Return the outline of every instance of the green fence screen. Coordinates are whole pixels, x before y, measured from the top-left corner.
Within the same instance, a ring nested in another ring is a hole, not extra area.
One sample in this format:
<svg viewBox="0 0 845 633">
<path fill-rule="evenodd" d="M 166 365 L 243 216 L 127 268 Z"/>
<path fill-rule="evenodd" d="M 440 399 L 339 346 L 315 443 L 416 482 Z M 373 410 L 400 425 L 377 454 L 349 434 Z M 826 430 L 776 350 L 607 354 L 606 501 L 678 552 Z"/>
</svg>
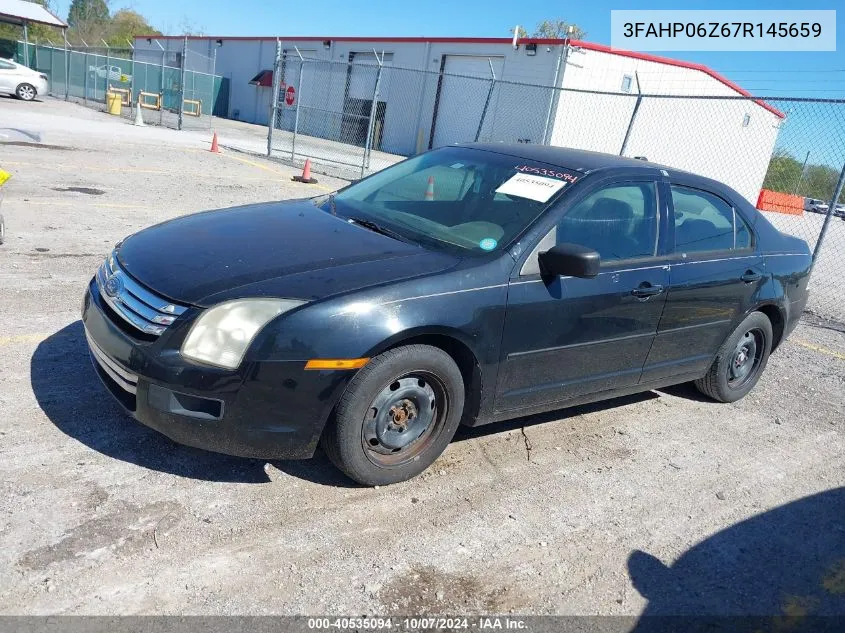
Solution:
<svg viewBox="0 0 845 633">
<path fill-rule="evenodd" d="M 175 67 L 135 61 L 124 56 L 97 54 L 82 51 L 32 44 L 25 46 L 23 42 L 17 42 L 15 60 L 45 74 L 50 81 L 50 94 L 57 97 L 69 97 L 104 104 L 106 91 L 112 87 L 131 91 L 133 105 L 141 91 L 161 95 L 162 107 L 165 111 L 178 112 L 182 69 Z M 228 80 L 217 75 L 185 70 L 184 97 L 185 101 L 200 101 L 202 115 L 226 116 L 228 109 Z M 185 112 L 197 110 L 196 104 L 186 103 Z"/>
</svg>

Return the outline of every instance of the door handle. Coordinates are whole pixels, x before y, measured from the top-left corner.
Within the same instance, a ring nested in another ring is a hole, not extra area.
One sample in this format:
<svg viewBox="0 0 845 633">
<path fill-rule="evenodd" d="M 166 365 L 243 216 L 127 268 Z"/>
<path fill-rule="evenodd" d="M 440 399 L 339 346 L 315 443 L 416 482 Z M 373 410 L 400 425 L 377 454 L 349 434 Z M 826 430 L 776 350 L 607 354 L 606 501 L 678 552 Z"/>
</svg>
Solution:
<svg viewBox="0 0 845 633">
<path fill-rule="evenodd" d="M 748 283 L 752 283 L 758 281 L 762 278 L 762 274 L 759 273 L 752 270 L 747 270 L 740 278 L 743 282 Z"/>
<path fill-rule="evenodd" d="M 644 282 L 630 292 L 632 295 L 638 298 L 646 299 L 652 296 L 658 295 L 663 292 L 664 288 L 662 285 L 653 285 L 648 282 Z"/>
</svg>

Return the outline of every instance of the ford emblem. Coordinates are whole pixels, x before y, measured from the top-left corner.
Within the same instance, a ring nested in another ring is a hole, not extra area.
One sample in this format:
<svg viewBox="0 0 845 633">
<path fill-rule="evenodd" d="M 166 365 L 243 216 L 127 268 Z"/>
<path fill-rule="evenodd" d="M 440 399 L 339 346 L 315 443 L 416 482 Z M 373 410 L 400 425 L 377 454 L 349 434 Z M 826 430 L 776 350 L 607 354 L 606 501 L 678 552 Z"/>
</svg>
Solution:
<svg viewBox="0 0 845 633">
<path fill-rule="evenodd" d="M 112 298 L 117 298 L 121 293 L 123 289 L 123 283 L 120 277 L 116 275 L 112 275 L 106 282 L 104 286 L 104 290 L 107 295 Z"/>
</svg>

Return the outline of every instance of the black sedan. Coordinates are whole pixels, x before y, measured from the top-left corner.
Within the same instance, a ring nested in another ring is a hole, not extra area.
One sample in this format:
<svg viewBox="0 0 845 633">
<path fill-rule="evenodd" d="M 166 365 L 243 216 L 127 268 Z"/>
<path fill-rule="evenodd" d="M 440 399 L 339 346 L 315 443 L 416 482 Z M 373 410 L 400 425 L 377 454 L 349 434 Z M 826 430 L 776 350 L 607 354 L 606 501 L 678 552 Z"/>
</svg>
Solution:
<svg viewBox="0 0 845 633">
<path fill-rule="evenodd" d="M 811 257 L 805 242 L 779 232 L 740 195 L 718 182 L 639 160 L 551 147 L 496 145 L 452 146 L 421 154 L 331 194 L 309 199 L 253 205 L 189 215 L 140 231 L 118 244 L 91 281 L 84 298 L 83 319 L 95 368 L 109 390 L 136 419 L 181 443 L 230 454 L 266 458 L 308 458 L 320 442 L 331 460 L 352 479 L 370 485 L 394 483 L 418 475 L 440 455 L 461 423 L 473 426 L 690 381 L 708 396 L 727 403 L 740 399 L 755 386 L 772 352 L 794 328 L 806 303 Z"/>
</svg>

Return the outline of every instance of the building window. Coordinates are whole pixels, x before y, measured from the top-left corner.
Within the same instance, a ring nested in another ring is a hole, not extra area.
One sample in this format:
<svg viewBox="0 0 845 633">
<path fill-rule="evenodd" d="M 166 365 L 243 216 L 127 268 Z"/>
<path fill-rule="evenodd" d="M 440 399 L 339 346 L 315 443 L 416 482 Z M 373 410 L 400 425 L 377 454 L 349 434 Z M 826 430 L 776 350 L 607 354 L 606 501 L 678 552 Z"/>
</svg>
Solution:
<svg viewBox="0 0 845 633">
<path fill-rule="evenodd" d="M 750 114 L 745 112 L 742 123 L 742 127 L 748 127 L 750 123 Z"/>
<path fill-rule="evenodd" d="M 622 92 L 629 93 L 631 92 L 633 77 L 629 75 L 624 75 L 622 80 L 622 84 L 621 88 Z"/>
</svg>

